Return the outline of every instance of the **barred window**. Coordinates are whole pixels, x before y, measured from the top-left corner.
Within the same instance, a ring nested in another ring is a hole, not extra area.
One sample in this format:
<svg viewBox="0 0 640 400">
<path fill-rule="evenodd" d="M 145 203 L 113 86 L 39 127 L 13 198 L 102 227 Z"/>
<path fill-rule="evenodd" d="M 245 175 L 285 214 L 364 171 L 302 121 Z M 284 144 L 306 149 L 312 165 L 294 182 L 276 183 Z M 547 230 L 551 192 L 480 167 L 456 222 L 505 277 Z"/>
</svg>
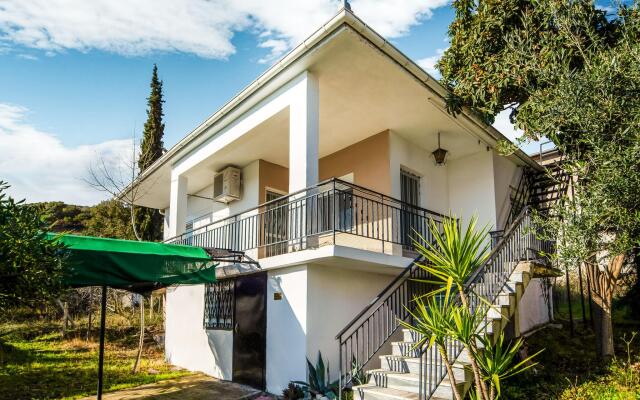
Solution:
<svg viewBox="0 0 640 400">
<path fill-rule="evenodd" d="M 234 279 L 226 279 L 205 285 L 205 300 L 203 324 L 205 329 L 210 329 L 229 330 L 233 328 L 234 291 Z"/>
</svg>

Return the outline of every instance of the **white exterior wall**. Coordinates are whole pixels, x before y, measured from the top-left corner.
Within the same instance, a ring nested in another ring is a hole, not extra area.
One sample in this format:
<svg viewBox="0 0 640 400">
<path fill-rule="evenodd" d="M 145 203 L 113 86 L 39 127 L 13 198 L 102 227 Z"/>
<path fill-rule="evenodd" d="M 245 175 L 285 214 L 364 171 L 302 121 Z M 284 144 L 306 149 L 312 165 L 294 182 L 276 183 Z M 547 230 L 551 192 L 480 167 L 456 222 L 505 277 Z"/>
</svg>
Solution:
<svg viewBox="0 0 640 400">
<path fill-rule="evenodd" d="M 332 380 L 338 378 L 339 358 L 338 343 L 334 336 L 392 280 L 394 276 L 371 273 L 324 265 L 309 264 L 274 270 L 270 270 L 267 291 L 267 328 L 266 371 L 267 391 L 271 393 L 281 393 L 291 380 L 306 380 L 306 359 L 308 358 L 315 364 L 320 350 L 325 361 L 329 366 Z M 282 294 L 282 300 L 274 300 L 274 295 L 277 291 Z"/>
<path fill-rule="evenodd" d="M 494 172 L 495 192 L 496 214 L 496 222 L 497 229 L 502 229 L 506 228 L 504 225 L 510 211 L 511 204 L 510 199 L 511 191 L 510 187 L 517 187 L 523 170 L 515 163 L 506 157 L 497 154 L 493 154 Z"/>
<path fill-rule="evenodd" d="M 204 285 L 185 286 L 171 287 L 167 289 L 165 332 L 165 356 L 169 363 L 194 371 L 198 371 L 221 379 L 232 380 L 232 332 L 220 330 L 205 330 L 203 326 L 204 304 Z"/>
<path fill-rule="evenodd" d="M 266 366 L 266 390 L 271 393 L 281 393 L 291 380 L 297 380 L 306 381 L 306 354 L 308 269 L 306 265 L 297 266 L 268 271 L 267 291 Z M 282 294 L 282 300 L 274 300 L 274 295 L 277 291 Z"/>
<path fill-rule="evenodd" d="M 447 176 L 446 167 L 439 166 L 435 165 L 432 155 L 427 151 L 406 140 L 394 132 L 390 132 L 389 138 L 390 142 L 390 165 L 391 187 L 391 196 L 400 199 L 401 197 L 401 191 L 400 172 L 401 168 L 405 168 L 409 171 L 421 177 L 420 181 L 420 206 L 435 211 L 442 213 L 447 213 L 449 201 L 447 186 Z"/>
<path fill-rule="evenodd" d="M 495 188 L 494 183 L 493 152 L 482 150 L 474 154 L 447 162 L 448 183 L 450 211 L 461 219 L 466 224 L 475 213 L 478 217 L 479 228 L 488 223 L 490 230 L 495 229 L 496 223 Z"/>
<path fill-rule="evenodd" d="M 534 278 L 529 283 L 522 297 L 518 306 L 518 317 L 519 329 L 521 333 L 525 333 L 552 320 L 553 310 L 553 304 L 551 297 L 550 289 L 545 289 L 545 284 L 543 279 L 539 278 Z"/>
<path fill-rule="evenodd" d="M 320 350 L 326 365 L 328 363 L 332 380 L 337 380 L 339 376 L 339 353 L 338 342 L 335 338 L 336 334 L 350 322 L 395 276 L 378 274 L 360 270 L 352 270 L 340 267 L 312 264 L 308 270 L 308 312 L 307 357 L 315 364 Z"/>
<path fill-rule="evenodd" d="M 191 196 L 188 197 L 187 214 L 187 221 L 193 221 L 195 228 L 223 219 L 231 215 L 246 211 L 259 205 L 259 161 L 257 160 L 241 169 L 241 198 L 228 204 L 220 203 L 212 200 Z M 212 198 L 213 194 L 213 178 L 214 174 L 212 173 L 211 180 L 211 184 L 196 194 L 203 197 Z"/>
</svg>

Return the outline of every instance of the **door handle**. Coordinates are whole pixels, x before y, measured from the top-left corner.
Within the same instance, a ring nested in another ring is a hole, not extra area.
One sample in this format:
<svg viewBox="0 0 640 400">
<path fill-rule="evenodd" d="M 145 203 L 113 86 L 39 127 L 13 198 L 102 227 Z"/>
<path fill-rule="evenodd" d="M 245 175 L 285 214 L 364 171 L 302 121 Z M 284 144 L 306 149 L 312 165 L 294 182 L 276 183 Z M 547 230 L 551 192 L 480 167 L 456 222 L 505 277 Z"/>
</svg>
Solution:
<svg viewBox="0 0 640 400">
<path fill-rule="evenodd" d="M 239 324 L 236 322 L 234 325 L 234 332 L 237 333 L 238 331 Z"/>
</svg>

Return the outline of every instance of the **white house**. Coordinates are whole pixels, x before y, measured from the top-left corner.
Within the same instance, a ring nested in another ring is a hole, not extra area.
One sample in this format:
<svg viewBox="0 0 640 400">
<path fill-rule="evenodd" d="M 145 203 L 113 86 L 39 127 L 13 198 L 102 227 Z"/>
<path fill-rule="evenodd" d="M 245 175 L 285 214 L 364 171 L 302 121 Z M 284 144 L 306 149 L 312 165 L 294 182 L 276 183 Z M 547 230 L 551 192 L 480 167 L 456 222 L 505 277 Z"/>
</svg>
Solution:
<svg viewBox="0 0 640 400">
<path fill-rule="evenodd" d="M 428 237 L 427 222 L 451 213 L 466 221 L 475 214 L 495 231 L 507 228 L 513 198 L 525 168 L 540 170 L 536 163 L 521 151 L 505 158 L 494 150 L 503 135 L 467 111 L 455 117 L 445 111 L 446 88 L 345 8 L 179 142 L 143 173 L 136 183 L 144 194 L 137 204 L 162 210 L 165 217 L 165 237 L 168 241 L 236 251 L 237 260 L 221 264 L 218 284 L 208 286 L 186 286 L 167 289 L 166 356 L 171 364 L 278 393 L 292 380 L 306 380 L 306 359 L 316 360 L 319 350 L 329 364 L 332 377 L 338 378 L 355 356 L 368 369 L 380 368 L 381 358 L 403 334 L 394 322 L 409 294 L 399 292 L 398 285 L 409 285 L 407 275 L 415 255 L 411 239 L 414 230 Z M 550 309 L 542 294 L 544 286 L 536 279 L 521 296 L 515 332 L 522 332 L 550 320 Z M 362 335 L 349 344 L 336 336 L 342 330 L 361 329 Z M 432 153 L 439 148 L 446 150 L 446 161 L 438 166 Z M 388 328 L 380 321 L 383 310 Z M 395 290 L 401 297 L 389 296 Z"/>
</svg>

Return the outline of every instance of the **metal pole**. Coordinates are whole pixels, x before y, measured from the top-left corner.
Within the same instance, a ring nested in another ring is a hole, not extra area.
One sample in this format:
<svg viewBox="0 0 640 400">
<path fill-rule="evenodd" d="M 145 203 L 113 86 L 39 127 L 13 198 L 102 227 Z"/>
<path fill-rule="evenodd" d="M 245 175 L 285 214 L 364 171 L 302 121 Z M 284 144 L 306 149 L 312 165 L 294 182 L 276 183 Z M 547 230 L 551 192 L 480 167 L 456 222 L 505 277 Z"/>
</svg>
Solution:
<svg viewBox="0 0 640 400">
<path fill-rule="evenodd" d="M 98 378 L 97 399 L 102 400 L 103 378 L 104 347 L 105 337 L 106 313 L 107 291 L 107 287 L 102 285 L 101 308 L 100 330 L 99 337 L 99 350 L 98 373 Z"/>
</svg>

